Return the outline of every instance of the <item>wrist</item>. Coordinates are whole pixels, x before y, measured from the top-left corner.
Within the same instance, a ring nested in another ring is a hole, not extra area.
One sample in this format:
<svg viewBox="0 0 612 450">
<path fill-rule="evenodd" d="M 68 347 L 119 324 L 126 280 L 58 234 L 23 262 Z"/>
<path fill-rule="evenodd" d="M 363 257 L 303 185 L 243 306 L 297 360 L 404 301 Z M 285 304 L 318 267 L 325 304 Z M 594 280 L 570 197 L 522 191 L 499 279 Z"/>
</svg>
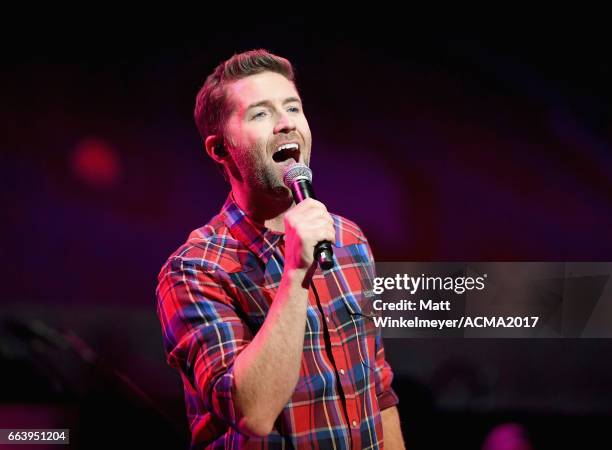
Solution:
<svg viewBox="0 0 612 450">
<path fill-rule="evenodd" d="M 283 274 L 283 278 L 285 278 L 292 283 L 301 283 L 301 282 L 307 274 L 308 270 L 307 268 L 297 267 L 285 267 Z"/>
<path fill-rule="evenodd" d="M 283 277 L 289 284 L 303 289 L 308 290 L 312 277 L 315 271 L 316 271 L 317 265 L 313 263 L 310 267 L 285 267 Z"/>
</svg>

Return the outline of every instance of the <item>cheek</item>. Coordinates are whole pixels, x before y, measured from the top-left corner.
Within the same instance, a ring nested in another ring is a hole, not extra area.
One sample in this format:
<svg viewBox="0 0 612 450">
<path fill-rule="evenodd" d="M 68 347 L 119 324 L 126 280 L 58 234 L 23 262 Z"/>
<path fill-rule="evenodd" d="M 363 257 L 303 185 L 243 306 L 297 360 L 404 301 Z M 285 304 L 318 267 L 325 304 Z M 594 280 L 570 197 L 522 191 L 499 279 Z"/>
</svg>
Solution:
<svg viewBox="0 0 612 450">
<path fill-rule="evenodd" d="M 271 133 L 263 124 L 259 126 L 250 127 L 246 129 L 243 129 L 242 139 L 244 144 L 243 147 L 255 150 L 256 149 L 266 148 L 266 144 L 268 136 L 272 134 Z"/>
<path fill-rule="evenodd" d="M 239 159 L 243 166 L 247 166 L 252 168 L 261 166 L 264 162 L 265 142 L 255 142 L 250 140 L 244 142 L 237 153 L 237 157 Z"/>
<path fill-rule="evenodd" d="M 265 142 L 259 137 L 260 135 L 255 130 L 243 129 L 233 131 L 231 142 L 236 151 L 236 158 L 245 161 L 256 160 L 261 152 L 261 147 L 265 148 Z M 229 142 L 229 135 L 228 140 Z"/>
<path fill-rule="evenodd" d="M 311 133 L 308 122 L 307 122 L 305 118 L 304 117 L 299 126 L 299 128 L 301 131 L 303 135 L 305 140 L 309 143 L 311 142 Z"/>
<path fill-rule="evenodd" d="M 310 130 L 307 123 L 306 122 L 305 127 L 301 128 L 302 134 L 308 149 L 310 150 L 312 142 L 312 138 Z"/>
</svg>

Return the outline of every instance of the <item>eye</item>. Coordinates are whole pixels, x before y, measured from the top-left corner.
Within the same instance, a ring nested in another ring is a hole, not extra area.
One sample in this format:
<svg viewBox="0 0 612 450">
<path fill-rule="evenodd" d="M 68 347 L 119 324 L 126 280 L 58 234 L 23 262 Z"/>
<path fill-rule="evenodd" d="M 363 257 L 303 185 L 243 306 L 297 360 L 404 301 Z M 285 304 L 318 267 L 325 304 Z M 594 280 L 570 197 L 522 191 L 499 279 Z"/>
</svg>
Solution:
<svg viewBox="0 0 612 450">
<path fill-rule="evenodd" d="M 288 111 L 298 113 L 300 112 L 300 108 L 296 106 L 293 106 L 288 108 Z"/>
<path fill-rule="evenodd" d="M 252 116 L 252 119 L 254 119 L 262 117 L 266 114 L 266 111 L 261 111 L 257 113 Z"/>
</svg>

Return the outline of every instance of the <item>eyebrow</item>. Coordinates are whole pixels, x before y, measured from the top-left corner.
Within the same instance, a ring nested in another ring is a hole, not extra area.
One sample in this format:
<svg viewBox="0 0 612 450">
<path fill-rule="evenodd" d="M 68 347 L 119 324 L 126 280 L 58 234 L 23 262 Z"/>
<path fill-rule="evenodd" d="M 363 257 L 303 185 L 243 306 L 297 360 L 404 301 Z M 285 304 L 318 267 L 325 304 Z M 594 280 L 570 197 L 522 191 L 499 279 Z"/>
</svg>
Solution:
<svg viewBox="0 0 612 450">
<path fill-rule="evenodd" d="M 253 108 L 261 106 L 269 105 L 271 102 L 268 100 L 265 100 L 252 104 L 247 107 L 246 111 L 248 111 Z M 297 102 L 301 104 L 301 99 L 297 97 L 289 97 L 284 100 L 282 104 L 284 105 L 288 103 Z"/>
</svg>

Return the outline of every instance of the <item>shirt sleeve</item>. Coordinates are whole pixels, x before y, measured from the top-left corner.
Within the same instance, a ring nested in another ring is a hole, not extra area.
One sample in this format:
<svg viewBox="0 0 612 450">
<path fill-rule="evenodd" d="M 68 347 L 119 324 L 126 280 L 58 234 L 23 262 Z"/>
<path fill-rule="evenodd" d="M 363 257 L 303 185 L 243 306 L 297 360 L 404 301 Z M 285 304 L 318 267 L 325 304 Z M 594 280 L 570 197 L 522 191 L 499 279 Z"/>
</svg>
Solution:
<svg viewBox="0 0 612 450">
<path fill-rule="evenodd" d="M 235 388 L 233 366 L 236 357 L 253 338 L 251 330 L 238 315 L 227 290 L 223 288 L 222 274 L 214 270 L 206 270 L 201 264 L 178 257 L 172 257 L 160 271 L 157 292 L 158 302 L 157 309 L 162 328 L 163 341 L 168 364 L 180 370 L 198 393 L 206 410 L 235 427 L 238 420 L 234 402 Z"/>
<path fill-rule="evenodd" d="M 385 358 L 385 352 L 381 330 L 377 328 L 375 339 L 376 367 L 374 371 L 376 393 L 379 405 L 381 411 L 399 403 L 399 398 L 391 386 L 394 375 L 393 370 Z M 372 276 L 376 276 L 375 271 L 375 264 L 373 254 L 366 238 L 366 247 L 371 267 L 371 272 Z"/>
<path fill-rule="evenodd" d="M 378 330 L 376 337 L 376 367 L 374 373 L 376 386 L 375 386 L 377 398 L 379 403 L 379 407 L 381 411 L 399 403 L 399 398 L 391 386 L 394 375 L 390 365 L 385 358 L 385 351 L 380 330 Z"/>
</svg>

